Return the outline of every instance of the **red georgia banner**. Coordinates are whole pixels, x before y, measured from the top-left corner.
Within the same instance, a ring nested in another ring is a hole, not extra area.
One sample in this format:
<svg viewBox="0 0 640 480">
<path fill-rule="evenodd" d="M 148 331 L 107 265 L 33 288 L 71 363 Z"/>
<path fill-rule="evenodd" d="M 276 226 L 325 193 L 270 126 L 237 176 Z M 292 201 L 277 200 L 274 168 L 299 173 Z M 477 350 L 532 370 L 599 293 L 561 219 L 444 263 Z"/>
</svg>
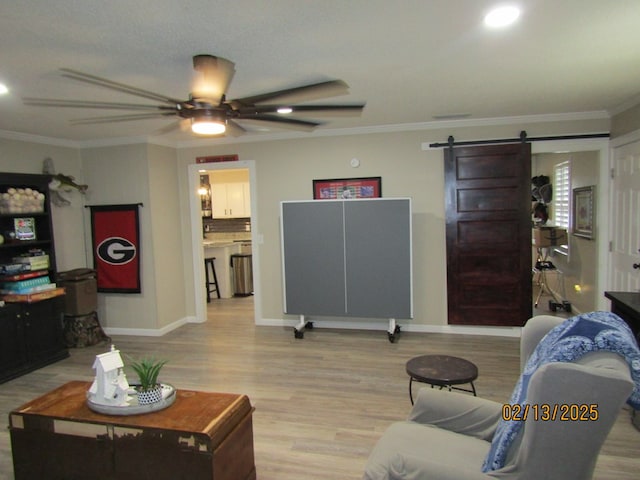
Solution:
<svg viewBox="0 0 640 480">
<path fill-rule="evenodd" d="M 140 257 L 138 203 L 128 205 L 117 205 L 91 206 L 91 221 L 93 244 L 94 267 L 97 273 L 97 292 L 116 293 L 140 293 Z"/>
</svg>

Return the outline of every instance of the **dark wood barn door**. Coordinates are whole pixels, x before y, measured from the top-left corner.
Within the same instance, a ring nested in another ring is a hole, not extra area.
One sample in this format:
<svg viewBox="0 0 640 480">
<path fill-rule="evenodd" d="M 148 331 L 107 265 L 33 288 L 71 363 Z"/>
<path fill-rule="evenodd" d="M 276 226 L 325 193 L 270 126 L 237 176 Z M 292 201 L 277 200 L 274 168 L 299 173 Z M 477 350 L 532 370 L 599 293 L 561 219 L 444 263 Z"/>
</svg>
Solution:
<svg viewBox="0 0 640 480">
<path fill-rule="evenodd" d="M 446 229 L 447 253 L 448 317 L 449 324 L 469 325 L 522 326 L 532 313 L 532 293 L 531 268 L 532 256 L 531 233 L 531 149 L 528 143 L 452 148 L 445 150 Z"/>
</svg>

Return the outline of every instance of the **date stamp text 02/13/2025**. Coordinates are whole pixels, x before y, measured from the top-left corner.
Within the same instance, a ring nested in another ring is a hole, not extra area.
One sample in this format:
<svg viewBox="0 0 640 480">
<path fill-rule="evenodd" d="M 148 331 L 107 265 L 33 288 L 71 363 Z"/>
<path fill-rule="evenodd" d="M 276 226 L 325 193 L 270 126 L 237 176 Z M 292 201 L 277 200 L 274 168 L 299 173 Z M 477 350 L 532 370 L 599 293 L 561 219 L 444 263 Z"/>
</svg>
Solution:
<svg viewBox="0 0 640 480">
<path fill-rule="evenodd" d="M 506 421 L 526 421 L 529 417 L 536 421 L 597 421 L 599 416 L 597 404 L 503 404 L 502 411 L 502 419 Z"/>
</svg>

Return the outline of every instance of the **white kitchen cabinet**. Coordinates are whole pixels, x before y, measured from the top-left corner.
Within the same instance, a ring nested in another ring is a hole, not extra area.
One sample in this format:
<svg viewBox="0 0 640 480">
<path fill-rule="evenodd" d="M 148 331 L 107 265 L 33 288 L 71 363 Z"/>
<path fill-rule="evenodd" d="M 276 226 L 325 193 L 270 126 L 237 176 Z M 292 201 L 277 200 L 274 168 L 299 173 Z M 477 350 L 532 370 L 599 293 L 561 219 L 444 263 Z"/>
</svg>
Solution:
<svg viewBox="0 0 640 480">
<path fill-rule="evenodd" d="M 236 182 L 232 183 L 213 183 L 211 186 L 212 192 L 213 214 L 213 219 L 228 218 L 242 218 L 251 216 L 250 208 L 249 183 L 241 182 Z"/>
<path fill-rule="evenodd" d="M 250 182 L 246 182 L 242 184 L 244 200 L 244 205 L 245 209 L 246 217 L 250 217 L 251 215 L 251 203 L 250 186 Z"/>
</svg>

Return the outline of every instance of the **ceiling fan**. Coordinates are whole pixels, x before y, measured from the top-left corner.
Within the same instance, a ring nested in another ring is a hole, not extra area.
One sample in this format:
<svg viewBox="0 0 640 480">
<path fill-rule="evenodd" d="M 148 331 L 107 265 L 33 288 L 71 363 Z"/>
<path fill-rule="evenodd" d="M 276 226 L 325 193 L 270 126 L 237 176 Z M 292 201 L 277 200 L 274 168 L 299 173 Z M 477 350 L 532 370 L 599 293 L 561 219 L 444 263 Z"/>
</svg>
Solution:
<svg viewBox="0 0 640 480">
<path fill-rule="evenodd" d="M 247 131 L 239 122 L 248 121 L 264 122 L 281 127 L 309 131 L 324 123 L 314 120 L 292 118 L 291 115 L 301 114 L 313 117 L 317 115 L 359 115 L 366 104 L 320 105 L 296 105 L 299 103 L 348 93 L 348 86 L 343 80 L 332 80 L 230 100 L 226 99 L 226 92 L 235 72 L 235 64 L 227 59 L 210 55 L 195 55 L 193 59 L 193 66 L 198 73 L 188 100 L 181 100 L 67 68 L 61 68 L 62 76 L 157 102 L 160 104 L 122 103 L 77 100 L 70 100 L 23 97 L 24 105 L 40 106 L 143 111 L 145 113 L 136 113 L 86 118 L 71 120 L 74 125 L 118 122 L 178 116 L 179 120 L 161 129 L 162 134 L 180 127 L 190 127 L 194 133 L 202 135 L 220 135 L 227 133 L 233 136 L 241 135 Z"/>
</svg>

